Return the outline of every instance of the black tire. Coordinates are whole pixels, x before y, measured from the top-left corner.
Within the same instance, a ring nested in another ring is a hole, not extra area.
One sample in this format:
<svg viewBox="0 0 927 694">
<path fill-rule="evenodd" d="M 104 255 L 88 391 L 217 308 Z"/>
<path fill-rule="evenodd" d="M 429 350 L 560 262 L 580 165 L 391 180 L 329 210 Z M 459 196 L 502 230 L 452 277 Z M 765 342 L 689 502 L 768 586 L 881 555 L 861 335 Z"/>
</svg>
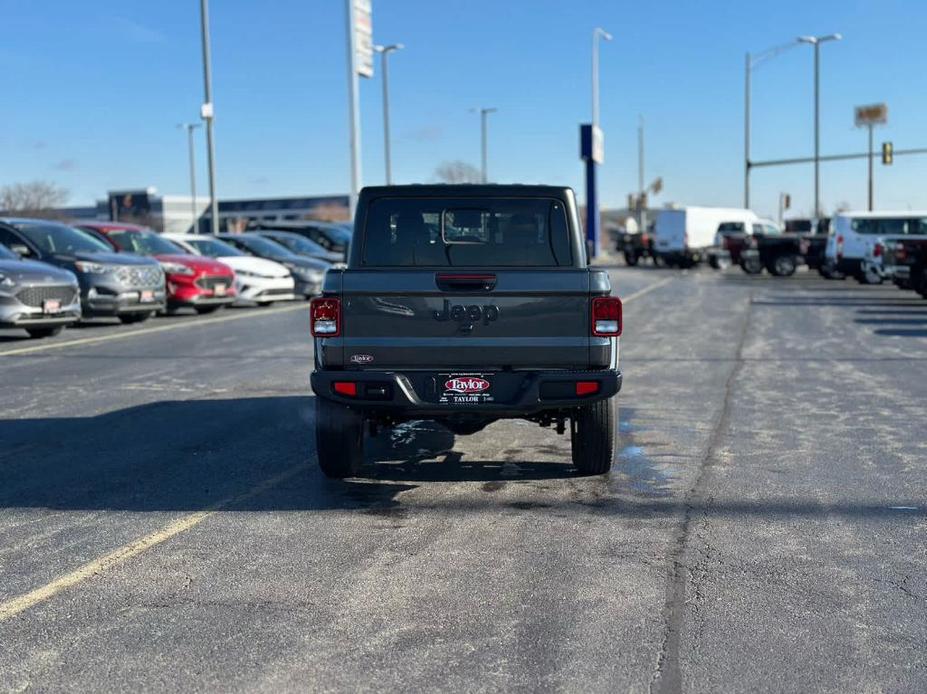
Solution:
<svg viewBox="0 0 927 694">
<path fill-rule="evenodd" d="M 363 463 L 364 455 L 364 417 L 360 412 L 323 398 L 316 397 L 316 445 L 318 462 L 322 471 L 327 477 L 338 479 L 354 476 L 358 473 Z"/>
<path fill-rule="evenodd" d="M 39 327 L 25 328 L 30 337 L 36 339 L 41 339 L 55 336 L 62 332 L 64 326 L 51 326 L 47 327 Z"/>
<path fill-rule="evenodd" d="M 213 313 L 224 307 L 221 305 L 204 305 L 202 306 L 194 306 L 196 313 L 202 315 Z"/>
<path fill-rule="evenodd" d="M 624 251 L 624 257 L 626 265 L 633 267 L 638 265 L 640 259 L 640 255 L 634 252 L 630 251 Z"/>
<path fill-rule="evenodd" d="M 119 320 L 124 324 L 129 324 L 140 323 L 148 320 L 152 316 L 154 312 L 143 312 L 141 313 L 133 313 L 121 315 L 119 316 Z"/>
<path fill-rule="evenodd" d="M 927 271 L 921 270 L 912 274 L 911 281 L 911 285 L 914 290 L 925 299 L 927 299 Z"/>
<path fill-rule="evenodd" d="M 571 445 L 573 466 L 582 474 L 587 475 L 605 474 L 610 470 L 615 457 L 617 424 L 617 395 L 605 400 L 601 400 L 577 409 L 571 420 Z"/>
<path fill-rule="evenodd" d="M 792 275 L 796 272 L 798 263 L 796 256 L 789 254 L 780 254 L 773 259 L 768 269 L 772 275 L 779 277 L 787 277 Z"/>
<path fill-rule="evenodd" d="M 740 262 L 741 267 L 746 274 L 753 275 L 761 274 L 763 270 L 763 265 L 758 257 L 751 257 L 747 258 L 742 258 Z"/>
<path fill-rule="evenodd" d="M 831 280 L 842 280 L 846 278 L 845 274 L 837 270 L 832 262 L 825 262 L 818 269 L 819 274 L 826 279 Z"/>
<path fill-rule="evenodd" d="M 873 267 L 866 266 L 857 273 L 856 278 L 859 283 L 865 285 L 879 285 L 883 283 L 883 278 Z"/>
</svg>

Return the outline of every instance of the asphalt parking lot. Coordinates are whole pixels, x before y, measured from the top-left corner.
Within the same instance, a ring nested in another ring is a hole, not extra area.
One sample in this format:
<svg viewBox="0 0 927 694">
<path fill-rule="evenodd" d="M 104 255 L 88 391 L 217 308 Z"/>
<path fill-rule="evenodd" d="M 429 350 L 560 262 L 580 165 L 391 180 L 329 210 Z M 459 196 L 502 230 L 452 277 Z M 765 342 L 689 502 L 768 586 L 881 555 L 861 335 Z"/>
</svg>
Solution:
<svg viewBox="0 0 927 694">
<path fill-rule="evenodd" d="M 747 691 L 925 691 L 927 679 L 927 301 L 896 289 L 825 281 L 804 272 L 789 280 L 702 271 L 684 273 L 624 267 L 612 271 L 613 283 L 626 300 L 618 466 L 609 477 L 576 477 L 569 464 L 569 439 L 527 423 L 500 422 L 469 438 L 413 422 L 374 441 L 364 477 L 342 482 L 324 480 L 313 460 L 313 405 L 307 384 L 312 362 L 306 304 L 230 310 L 214 316 L 78 328 L 39 344 L 0 330 L 0 690 L 190 690 Z"/>
</svg>

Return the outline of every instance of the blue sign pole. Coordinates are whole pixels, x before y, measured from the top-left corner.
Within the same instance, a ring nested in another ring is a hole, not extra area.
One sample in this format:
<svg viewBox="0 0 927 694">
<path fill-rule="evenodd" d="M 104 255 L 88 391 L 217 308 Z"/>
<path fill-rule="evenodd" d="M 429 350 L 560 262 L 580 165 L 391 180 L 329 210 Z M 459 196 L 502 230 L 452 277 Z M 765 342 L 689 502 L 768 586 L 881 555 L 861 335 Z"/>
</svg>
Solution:
<svg viewBox="0 0 927 694">
<path fill-rule="evenodd" d="M 587 210 L 586 229 L 587 248 L 591 259 L 598 255 L 600 246 L 600 219 L 597 189 L 597 165 L 603 161 L 604 155 L 604 137 L 601 130 L 591 124 L 580 124 L 580 153 L 586 167 L 586 206 Z"/>
</svg>

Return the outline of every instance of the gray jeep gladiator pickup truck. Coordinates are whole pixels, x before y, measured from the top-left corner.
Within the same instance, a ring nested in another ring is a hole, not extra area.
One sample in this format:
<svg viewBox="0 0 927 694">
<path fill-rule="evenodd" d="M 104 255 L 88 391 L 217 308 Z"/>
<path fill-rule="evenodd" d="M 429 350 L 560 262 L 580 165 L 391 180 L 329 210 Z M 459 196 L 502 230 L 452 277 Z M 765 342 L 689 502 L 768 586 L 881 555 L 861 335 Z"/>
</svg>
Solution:
<svg viewBox="0 0 927 694">
<path fill-rule="evenodd" d="M 364 460 L 364 436 L 407 420 L 435 420 L 456 434 L 471 434 L 500 418 L 522 418 L 565 433 L 569 422 L 573 464 L 581 474 L 605 474 L 614 460 L 617 429 L 616 396 L 623 382 L 618 363 L 622 316 L 621 300 L 612 296 L 608 273 L 588 266 L 573 191 L 565 187 L 514 185 L 412 185 L 365 188 L 360 194 L 346 267 L 327 271 L 321 296 L 311 301 L 311 328 L 315 344 L 315 369 L 310 379 L 316 402 L 316 438 L 319 466 L 328 477 L 356 476 Z"/>
</svg>

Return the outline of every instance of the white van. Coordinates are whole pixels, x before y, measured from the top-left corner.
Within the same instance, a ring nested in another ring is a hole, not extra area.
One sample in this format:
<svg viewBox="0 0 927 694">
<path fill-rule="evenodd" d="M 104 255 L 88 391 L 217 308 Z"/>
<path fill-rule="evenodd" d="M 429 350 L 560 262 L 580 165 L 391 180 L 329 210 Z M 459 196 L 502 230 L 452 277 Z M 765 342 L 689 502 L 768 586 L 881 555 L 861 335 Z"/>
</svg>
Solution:
<svg viewBox="0 0 927 694">
<path fill-rule="evenodd" d="M 842 212 L 835 216 L 825 252 L 825 260 L 839 272 L 856 277 L 858 281 L 868 284 L 878 284 L 891 275 L 891 267 L 884 262 L 887 250 L 898 237 L 927 236 L 927 211 L 899 211 L 894 212 Z"/>
<path fill-rule="evenodd" d="M 747 229 L 751 228 L 753 223 L 758 221 L 758 216 L 749 209 L 698 207 L 682 207 L 684 208 L 662 210 L 658 213 L 655 225 L 655 253 L 665 264 L 690 267 L 707 258 L 710 250 L 716 246 L 716 236 L 721 224 L 741 223 Z"/>
</svg>

